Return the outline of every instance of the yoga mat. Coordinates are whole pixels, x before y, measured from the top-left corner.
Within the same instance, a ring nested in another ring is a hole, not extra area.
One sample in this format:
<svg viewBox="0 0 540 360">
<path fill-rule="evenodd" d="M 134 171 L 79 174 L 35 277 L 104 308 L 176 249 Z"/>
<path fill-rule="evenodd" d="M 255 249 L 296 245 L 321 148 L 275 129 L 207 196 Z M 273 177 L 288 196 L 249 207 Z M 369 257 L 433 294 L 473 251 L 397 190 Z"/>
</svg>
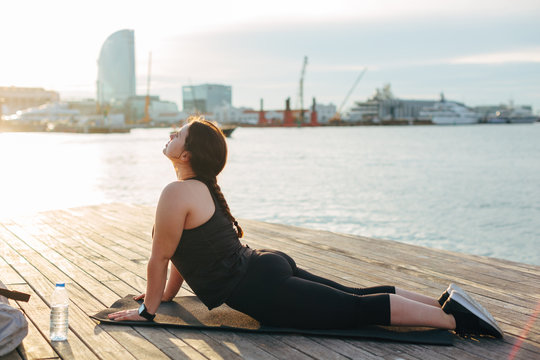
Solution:
<svg viewBox="0 0 540 360">
<path fill-rule="evenodd" d="M 137 308 L 142 302 L 133 300 L 133 295 L 129 295 L 113 303 L 110 308 L 101 311 L 91 317 L 105 324 L 150 326 L 184 328 L 265 333 L 278 333 L 301 334 L 319 336 L 373 339 L 421 344 L 444 345 L 452 345 L 454 336 L 449 331 L 437 329 L 395 327 L 367 326 L 355 329 L 327 329 L 317 330 L 284 328 L 263 326 L 254 319 L 225 305 L 220 306 L 209 311 L 203 303 L 195 296 L 187 296 L 177 297 L 173 301 L 160 304 L 154 322 L 142 321 L 115 321 L 108 319 L 107 315 L 118 310 Z"/>
</svg>

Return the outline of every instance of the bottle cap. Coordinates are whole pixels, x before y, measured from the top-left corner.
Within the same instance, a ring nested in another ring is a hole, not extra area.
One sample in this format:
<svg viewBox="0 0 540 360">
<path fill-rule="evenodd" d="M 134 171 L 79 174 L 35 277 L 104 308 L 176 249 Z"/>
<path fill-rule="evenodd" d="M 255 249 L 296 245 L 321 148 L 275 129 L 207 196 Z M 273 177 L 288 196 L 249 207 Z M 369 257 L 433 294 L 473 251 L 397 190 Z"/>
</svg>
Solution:
<svg viewBox="0 0 540 360">
<path fill-rule="evenodd" d="M 59 283 L 61 282 L 57 282 L 56 285 L 56 287 L 65 287 L 65 283 L 63 282 Z"/>
</svg>

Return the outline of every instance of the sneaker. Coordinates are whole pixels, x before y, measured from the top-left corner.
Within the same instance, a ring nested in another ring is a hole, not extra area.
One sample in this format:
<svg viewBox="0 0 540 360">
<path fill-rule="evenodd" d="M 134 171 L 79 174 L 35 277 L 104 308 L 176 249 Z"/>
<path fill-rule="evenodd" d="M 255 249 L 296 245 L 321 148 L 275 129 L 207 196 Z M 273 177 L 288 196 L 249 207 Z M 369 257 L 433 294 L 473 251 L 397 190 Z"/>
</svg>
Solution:
<svg viewBox="0 0 540 360">
<path fill-rule="evenodd" d="M 452 282 L 445 291 L 440 297 L 438 301 L 441 306 L 442 307 L 450 295 L 451 291 L 455 291 L 464 297 L 468 302 L 472 304 L 482 312 L 493 324 L 497 324 L 496 320 L 493 317 L 483 306 L 472 298 L 467 292 L 457 285 Z"/>
<path fill-rule="evenodd" d="M 498 338 L 502 338 L 503 334 L 497 323 L 491 320 L 492 318 L 489 313 L 485 314 L 485 309 L 476 306 L 478 303 L 468 296 L 464 296 L 459 292 L 452 290 L 442 308 L 447 313 L 453 315 L 456 321 L 456 327 L 455 332 L 462 336 L 467 335 L 490 335 Z"/>
</svg>

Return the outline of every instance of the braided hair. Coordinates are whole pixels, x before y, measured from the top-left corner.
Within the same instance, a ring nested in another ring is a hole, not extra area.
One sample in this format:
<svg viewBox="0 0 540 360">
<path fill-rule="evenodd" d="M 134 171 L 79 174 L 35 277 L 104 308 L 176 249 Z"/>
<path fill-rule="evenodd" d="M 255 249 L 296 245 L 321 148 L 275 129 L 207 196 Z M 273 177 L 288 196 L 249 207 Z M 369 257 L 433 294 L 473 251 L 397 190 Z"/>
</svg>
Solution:
<svg viewBox="0 0 540 360">
<path fill-rule="evenodd" d="M 191 153 L 190 162 L 192 168 L 195 173 L 207 186 L 217 199 L 226 216 L 234 226 L 237 234 L 240 239 L 243 235 L 243 231 L 237 221 L 232 215 L 226 200 L 217 182 L 217 176 L 223 169 L 226 163 L 227 155 L 227 146 L 225 137 L 221 130 L 214 124 L 200 117 L 191 117 L 187 120 L 190 122 L 188 134 L 185 141 L 184 149 Z"/>
</svg>

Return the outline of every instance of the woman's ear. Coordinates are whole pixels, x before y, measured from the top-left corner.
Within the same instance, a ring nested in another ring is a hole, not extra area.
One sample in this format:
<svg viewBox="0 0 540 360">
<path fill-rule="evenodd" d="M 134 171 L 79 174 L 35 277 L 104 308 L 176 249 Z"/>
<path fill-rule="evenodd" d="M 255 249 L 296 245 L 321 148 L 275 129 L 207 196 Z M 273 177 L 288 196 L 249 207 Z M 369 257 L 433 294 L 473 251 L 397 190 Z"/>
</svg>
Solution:
<svg viewBox="0 0 540 360">
<path fill-rule="evenodd" d="M 191 153 L 188 151 L 183 151 L 181 155 L 180 156 L 180 160 L 183 161 L 190 161 L 191 157 Z"/>
</svg>

